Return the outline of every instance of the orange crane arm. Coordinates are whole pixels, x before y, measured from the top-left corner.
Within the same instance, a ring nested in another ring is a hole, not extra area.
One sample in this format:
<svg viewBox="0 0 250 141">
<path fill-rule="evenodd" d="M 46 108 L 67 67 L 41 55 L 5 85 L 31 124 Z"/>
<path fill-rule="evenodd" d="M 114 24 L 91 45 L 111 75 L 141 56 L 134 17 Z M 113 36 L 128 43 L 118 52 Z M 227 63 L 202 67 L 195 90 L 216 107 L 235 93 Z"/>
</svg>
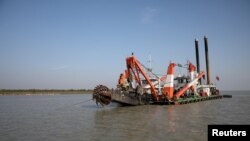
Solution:
<svg viewBox="0 0 250 141">
<path fill-rule="evenodd" d="M 140 86 L 141 84 L 141 82 L 139 80 L 139 74 L 142 74 L 144 78 L 145 78 L 147 82 L 150 86 L 151 92 L 153 96 L 154 99 L 158 101 L 157 93 L 154 86 L 147 75 L 146 74 L 143 68 L 140 64 L 138 60 L 133 56 L 131 57 L 126 58 L 127 65 L 127 69 L 132 71 L 132 72 L 135 76 L 137 83 L 139 83 Z M 136 69 L 137 73 L 134 72 L 133 69 Z M 129 73 L 131 72 L 129 71 L 128 71 Z"/>
<path fill-rule="evenodd" d="M 197 83 L 199 79 L 201 79 L 204 74 L 205 76 L 205 73 L 204 72 L 200 72 L 198 76 L 193 80 L 192 79 L 190 83 L 189 83 L 175 94 L 175 98 L 177 99 L 185 93 L 183 92 L 186 92 L 189 88 L 195 84 L 196 81 Z"/>
</svg>

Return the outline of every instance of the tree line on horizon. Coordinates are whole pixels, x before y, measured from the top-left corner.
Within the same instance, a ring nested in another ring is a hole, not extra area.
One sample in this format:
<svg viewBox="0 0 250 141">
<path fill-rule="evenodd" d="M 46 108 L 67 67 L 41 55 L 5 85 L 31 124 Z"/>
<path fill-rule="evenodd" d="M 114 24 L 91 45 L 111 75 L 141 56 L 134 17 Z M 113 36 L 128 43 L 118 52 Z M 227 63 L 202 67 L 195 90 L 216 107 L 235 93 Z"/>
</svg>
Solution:
<svg viewBox="0 0 250 141">
<path fill-rule="evenodd" d="M 90 93 L 94 90 L 88 89 L 0 89 L 0 94 L 53 94 L 57 93 L 62 94 L 81 94 Z"/>
</svg>

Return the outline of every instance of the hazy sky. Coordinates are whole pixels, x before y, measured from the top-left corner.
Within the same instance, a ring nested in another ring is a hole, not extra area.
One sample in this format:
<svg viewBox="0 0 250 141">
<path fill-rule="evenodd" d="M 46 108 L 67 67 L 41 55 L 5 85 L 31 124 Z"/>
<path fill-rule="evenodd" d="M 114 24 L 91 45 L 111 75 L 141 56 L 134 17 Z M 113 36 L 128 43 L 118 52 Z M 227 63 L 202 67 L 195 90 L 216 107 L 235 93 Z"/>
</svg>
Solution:
<svg viewBox="0 0 250 141">
<path fill-rule="evenodd" d="M 25 88 L 67 89 L 71 88 L 78 89 L 84 88 L 91 89 L 98 84 L 104 84 L 110 87 L 115 87 L 120 73 L 126 68 L 125 58 L 133 52 L 141 62 L 147 65 L 148 54 L 151 54 L 153 70 L 157 73 L 164 74 L 170 61 L 184 64 L 188 60 L 192 61 L 195 65 L 195 58 L 194 39 L 199 38 L 201 65 L 201 69 L 205 70 L 204 44 L 203 39 L 204 35 L 208 35 L 209 52 L 212 80 L 221 90 L 250 90 L 250 54 L 250 0 L 63 0 L 0 0 L 0 89 L 27 89 Z M 185 73 L 185 70 L 176 68 L 176 73 L 182 72 Z M 220 81 L 214 81 L 217 74 L 220 78 Z"/>
</svg>

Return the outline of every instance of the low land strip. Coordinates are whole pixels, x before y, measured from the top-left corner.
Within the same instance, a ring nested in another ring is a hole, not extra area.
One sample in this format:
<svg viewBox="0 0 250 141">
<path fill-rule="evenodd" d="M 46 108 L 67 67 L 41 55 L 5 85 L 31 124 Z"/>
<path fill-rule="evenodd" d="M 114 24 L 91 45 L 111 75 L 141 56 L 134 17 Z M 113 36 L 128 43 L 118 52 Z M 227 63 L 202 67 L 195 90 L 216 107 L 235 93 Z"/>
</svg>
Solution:
<svg viewBox="0 0 250 141">
<path fill-rule="evenodd" d="M 48 94 L 46 95 L 55 94 L 90 94 L 94 91 L 93 90 L 87 89 L 0 89 L 0 95 L 40 95 L 44 94 L 44 95 Z"/>
</svg>

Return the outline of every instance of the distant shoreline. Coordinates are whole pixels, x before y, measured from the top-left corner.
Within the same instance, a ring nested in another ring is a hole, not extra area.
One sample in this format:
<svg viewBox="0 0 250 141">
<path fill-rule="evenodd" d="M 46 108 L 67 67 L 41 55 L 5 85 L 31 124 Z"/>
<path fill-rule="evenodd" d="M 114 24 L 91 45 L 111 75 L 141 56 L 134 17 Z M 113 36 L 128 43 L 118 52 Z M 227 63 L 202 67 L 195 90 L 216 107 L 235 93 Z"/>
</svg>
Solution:
<svg viewBox="0 0 250 141">
<path fill-rule="evenodd" d="M 0 95 L 48 95 L 65 94 L 90 94 L 94 91 L 93 90 L 85 89 L 69 89 L 65 90 L 53 89 L 0 89 Z"/>
<path fill-rule="evenodd" d="M 92 94 L 93 92 L 93 90 L 87 89 L 0 89 L 0 96 L 7 95 L 28 95 L 26 96 L 33 95 L 54 95 L 63 94 L 67 95 L 74 94 Z M 250 94 L 250 90 L 223 90 L 222 89 L 221 94 L 228 94 L 226 93 L 233 94 L 239 92 L 243 92 L 247 94 Z"/>
</svg>

